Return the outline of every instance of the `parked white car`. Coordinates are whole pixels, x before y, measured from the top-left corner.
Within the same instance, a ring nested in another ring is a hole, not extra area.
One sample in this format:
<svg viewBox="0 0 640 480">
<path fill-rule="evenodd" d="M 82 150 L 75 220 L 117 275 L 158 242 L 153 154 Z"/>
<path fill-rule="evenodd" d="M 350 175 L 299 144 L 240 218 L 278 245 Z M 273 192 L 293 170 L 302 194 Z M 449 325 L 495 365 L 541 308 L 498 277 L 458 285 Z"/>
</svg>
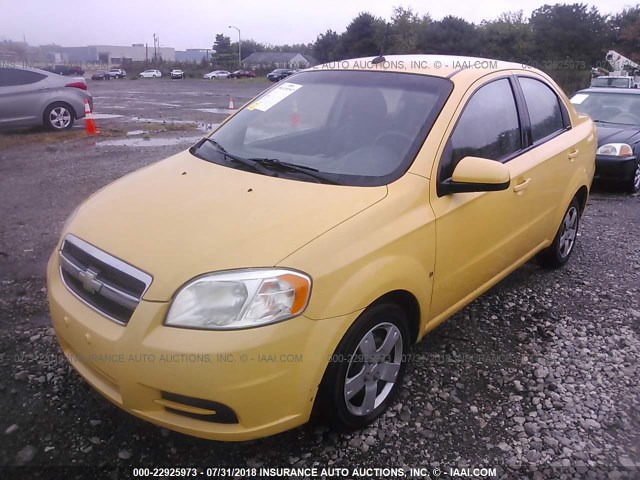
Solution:
<svg viewBox="0 0 640 480">
<path fill-rule="evenodd" d="M 152 69 L 148 69 L 139 74 L 141 78 L 160 78 L 162 77 L 162 73 L 158 70 Z"/>
<path fill-rule="evenodd" d="M 173 69 L 170 73 L 170 78 L 173 79 L 183 79 L 184 77 L 184 72 L 181 70 L 177 69 Z"/>
<path fill-rule="evenodd" d="M 222 70 L 217 70 L 208 73 L 204 75 L 205 80 L 206 79 L 214 79 L 227 78 L 232 74 L 228 71 Z"/>
</svg>

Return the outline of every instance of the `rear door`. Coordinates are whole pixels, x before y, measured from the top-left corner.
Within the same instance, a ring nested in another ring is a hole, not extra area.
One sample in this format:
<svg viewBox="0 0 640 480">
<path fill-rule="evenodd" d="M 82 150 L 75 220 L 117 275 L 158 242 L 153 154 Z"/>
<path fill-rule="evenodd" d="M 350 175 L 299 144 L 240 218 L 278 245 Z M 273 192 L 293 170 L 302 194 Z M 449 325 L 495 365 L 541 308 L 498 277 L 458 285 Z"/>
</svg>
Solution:
<svg viewBox="0 0 640 480">
<path fill-rule="evenodd" d="M 16 127 L 36 125 L 42 124 L 43 105 L 47 100 L 50 94 L 46 75 L 38 72 L 16 68 L 0 68 L 0 127 Z"/>
<path fill-rule="evenodd" d="M 583 155 L 578 146 L 583 136 L 583 132 L 573 131 L 567 109 L 552 86 L 542 79 L 531 74 L 517 75 L 517 84 L 528 124 L 526 133 L 528 148 L 538 161 L 535 170 L 536 183 L 531 185 L 531 195 L 536 198 L 534 221 L 531 232 L 538 238 L 542 237 L 552 241 L 558 228 L 557 221 L 559 209 L 563 214 L 568 205 L 561 205 L 566 198 L 567 188 L 575 173 L 575 162 L 579 155 Z"/>
</svg>

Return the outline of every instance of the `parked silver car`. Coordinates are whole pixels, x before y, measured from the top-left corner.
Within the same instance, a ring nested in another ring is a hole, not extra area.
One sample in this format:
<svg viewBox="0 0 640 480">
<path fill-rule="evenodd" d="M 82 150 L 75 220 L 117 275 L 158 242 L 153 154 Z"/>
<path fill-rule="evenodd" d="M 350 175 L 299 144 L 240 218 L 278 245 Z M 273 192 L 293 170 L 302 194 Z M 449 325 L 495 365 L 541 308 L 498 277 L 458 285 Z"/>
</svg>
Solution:
<svg viewBox="0 0 640 480">
<path fill-rule="evenodd" d="M 93 102 L 92 97 L 87 90 L 87 86 L 84 78 L 70 78 L 42 70 L 16 67 L 0 67 L 0 128 L 17 128 L 44 125 L 54 130 L 64 130 L 72 127 L 75 120 L 85 117 L 84 100 L 87 99 L 93 110 Z"/>
</svg>

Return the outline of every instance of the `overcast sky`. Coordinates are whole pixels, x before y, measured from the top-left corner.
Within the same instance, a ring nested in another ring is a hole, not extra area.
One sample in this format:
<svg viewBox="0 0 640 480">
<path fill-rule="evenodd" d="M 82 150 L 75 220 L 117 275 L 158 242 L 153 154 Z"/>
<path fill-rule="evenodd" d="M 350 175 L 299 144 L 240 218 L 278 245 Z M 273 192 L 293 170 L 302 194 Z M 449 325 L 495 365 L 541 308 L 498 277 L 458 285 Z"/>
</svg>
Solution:
<svg viewBox="0 0 640 480">
<path fill-rule="evenodd" d="M 332 28 L 340 34 L 358 13 L 366 11 L 389 20 L 394 6 L 410 7 L 420 15 L 429 13 L 435 20 L 449 14 L 477 23 L 485 19 L 494 19 L 504 12 L 523 9 L 526 16 L 545 3 L 554 4 L 553 0 L 530 1 L 485 0 L 476 2 L 397 0 L 324 0 L 320 1 L 268 0 L 234 0 L 228 1 L 198 0 L 181 0 L 168 2 L 157 0 L 0 0 L 0 39 L 21 40 L 25 38 L 30 45 L 54 43 L 64 46 L 80 46 L 94 44 L 127 45 L 134 43 L 153 43 L 153 32 L 159 34 L 161 45 L 178 48 L 211 48 L 216 33 L 224 33 L 237 41 L 237 32 L 228 28 L 230 24 L 239 27 L 243 37 L 266 43 L 276 44 L 313 42 L 318 34 Z M 617 13 L 634 3 L 618 0 L 584 2 L 597 7 L 601 13 Z"/>
</svg>

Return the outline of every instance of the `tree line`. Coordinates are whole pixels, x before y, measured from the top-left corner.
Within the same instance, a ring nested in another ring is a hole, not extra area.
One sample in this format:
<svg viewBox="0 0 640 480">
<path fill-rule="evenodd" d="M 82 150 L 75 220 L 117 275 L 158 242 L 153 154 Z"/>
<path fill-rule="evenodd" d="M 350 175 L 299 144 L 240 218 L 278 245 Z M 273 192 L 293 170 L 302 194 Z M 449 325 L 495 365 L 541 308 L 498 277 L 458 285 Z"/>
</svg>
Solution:
<svg viewBox="0 0 640 480">
<path fill-rule="evenodd" d="M 502 13 L 498 19 L 475 24 L 451 15 L 435 21 L 429 14 L 420 16 L 410 8 L 396 7 L 389 21 L 366 12 L 358 14 L 341 34 L 331 29 L 319 34 L 314 42 L 306 44 L 282 45 L 270 45 L 251 40 L 242 40 L 242 58 L 258 51 L 278 51 L 297 52 L 312 56 L 322 63 L 356 57 L 375 55 L 379 52 L 385 30 L 388 24 L 385 54 L 409 54 L 413 53 L 462 55 L 477 56 L 542 66 L 552 67 L 557 64 L 563 66 L 565 70 L 588 70 L 592 67 L 606 67 L 605 55 L 608 50 L 614 50 L 640 63 L 640 4 L 616 14 L 603 14 L 595 7 L 580 3 L 568 4 L 543 5 L 526 18 L 522 11 Z M 237 57 L 238 45 L 225 35 L 219 34 L 213 47 L 222 56 Z"/>
</svg>

